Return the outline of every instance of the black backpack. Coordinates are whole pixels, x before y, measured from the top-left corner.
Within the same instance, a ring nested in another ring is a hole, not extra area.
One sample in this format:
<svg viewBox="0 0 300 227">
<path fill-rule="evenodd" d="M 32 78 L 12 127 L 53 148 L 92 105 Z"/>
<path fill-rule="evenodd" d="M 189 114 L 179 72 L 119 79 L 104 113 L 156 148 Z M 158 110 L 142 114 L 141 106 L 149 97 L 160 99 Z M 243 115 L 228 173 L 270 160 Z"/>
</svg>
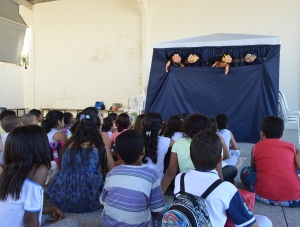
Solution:
<svg viewBox="0 0 300 227">
<path fill-rule="evenodd" d="M 173 226 L 182 227 L 212 227 L 211 223 L 206 205 L 205 199 L 217 186 L 223 182 L 221 179 L 216 180 L 201 196 L 195 196 L 186 192 L 185 193 L 184 180 L 185 173 L 182 173 L 180 180 L 180 190 L 175 196 L 173 204 L 172 204 L 164 215 L 162 221 L 162 227 L 169 227 Z"/>
</svg>

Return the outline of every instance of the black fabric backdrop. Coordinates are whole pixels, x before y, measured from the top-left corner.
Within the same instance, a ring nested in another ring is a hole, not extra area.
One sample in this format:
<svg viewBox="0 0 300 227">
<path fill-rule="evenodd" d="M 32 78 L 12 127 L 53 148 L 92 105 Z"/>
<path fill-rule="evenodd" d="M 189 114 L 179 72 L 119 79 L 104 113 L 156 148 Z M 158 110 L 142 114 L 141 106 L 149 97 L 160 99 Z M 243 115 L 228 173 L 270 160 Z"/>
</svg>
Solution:
<svg viewBox="0 0 300 227">
<path fill-rule="evenodd" d="M 258 141 L 260 136 L 261 122 L 265 115 L 274 115 L 278 116 L 279 71 L 280 45 L 266 45 L 263 46 L 210 47 L 166 49 L 154 49 L 147 94 L 145 112 L 156 112 L 160 113 L 165 121 L 173 114 L 179 114 L 185 112 L 192 114 L 196 112 L 200 112 L 208 116 L 214 117 L 220 113 L 225 113 L 229 119 L 229 127 L 238 142 L 249 142 L 254 143 Z M 181 67 L 170 66 L 168 74 L 164 71 L 168 56 L 175 52 L 180 52 L 183 62 L 190 53 L 195 53 L 201 58 L 200 67 L 195 66 Z M 228 75 L 224 75 L 224 68 L 212 68 L 211 66 L 215 61 L 216 57 L 223 53 L 227 53 L 232 56 L 233 62 L 230 66 Z M 258 58 L 257 63 L 249 64 L 244 62 L 242 58 L 249 52 L 256 54 Z"/>
</svg>

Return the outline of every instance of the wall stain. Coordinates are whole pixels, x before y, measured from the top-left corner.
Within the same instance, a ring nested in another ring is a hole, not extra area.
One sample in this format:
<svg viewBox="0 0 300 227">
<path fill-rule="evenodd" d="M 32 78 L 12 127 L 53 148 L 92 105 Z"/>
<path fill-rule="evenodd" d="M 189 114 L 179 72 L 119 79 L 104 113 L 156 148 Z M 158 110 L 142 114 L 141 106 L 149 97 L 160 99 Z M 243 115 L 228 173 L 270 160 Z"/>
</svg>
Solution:
<svg viewBox="0 0 300 227">
<path fill-rule="evenodd" d="M 106 63 L 110 63 L 115 62 L 117 67 L 115 67 L 116 72 L 121 73 L 120 69 L 122 68 L 122 65 L 131 64 L 135 61 L 141 61 L 142 57 L 142 51 L 141 40 L 133 38 L 127 33 L 124 32 L 111 39 L 111 41 L 97 49 L 83 67 L 79 68 L 69 80 L 58 94 L 60 93 L 59 97 L 48 104 L 50 106 L 54 105 L 57 102 L 61 101 L 74 100 L 74 87 L 72 85 L 76 79 L 85 80 L 89 77 L 94 78 L 100 75 L 99 68 L 101 68 Z M 138 78 L 137 85 L 141 85 L 142 80 L 141 73 L 139 73 Z M 68 88 L 70 90 L 68 93 Z"/>
</svg>

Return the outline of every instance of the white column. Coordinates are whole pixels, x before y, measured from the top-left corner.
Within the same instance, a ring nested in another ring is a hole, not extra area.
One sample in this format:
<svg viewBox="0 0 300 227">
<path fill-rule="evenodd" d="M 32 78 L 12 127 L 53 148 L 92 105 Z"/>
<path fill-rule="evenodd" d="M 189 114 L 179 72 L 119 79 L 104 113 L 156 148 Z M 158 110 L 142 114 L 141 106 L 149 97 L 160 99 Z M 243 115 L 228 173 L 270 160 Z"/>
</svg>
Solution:
<svg viewBox="0 0 300 227">
<path fill-rule="evenodd" d="M 19 5 L 19 13 L 27 25 L 29 29 L 29 64 L 27 68 L 28 69 L 23 69 L 23 75 L 24 97 L 24 107 L 32 109 L 32 108 L 36 108 L 35 103 L 36 103 L 35 84 L 35 62 L 34 41 L 34 12 L 26 6 L 24 5 Z"/>
<path fill-rule="evenodd" d="M 148 86 L 148 76 L 149 78 L 148 71 L 148 62 L 147 58 L 148 44 L 148 0 L 138 0 L 138 3 L 140 8 L 142 19 L 142 94 L 144 94 L 144 88 Z"/>
</svg>

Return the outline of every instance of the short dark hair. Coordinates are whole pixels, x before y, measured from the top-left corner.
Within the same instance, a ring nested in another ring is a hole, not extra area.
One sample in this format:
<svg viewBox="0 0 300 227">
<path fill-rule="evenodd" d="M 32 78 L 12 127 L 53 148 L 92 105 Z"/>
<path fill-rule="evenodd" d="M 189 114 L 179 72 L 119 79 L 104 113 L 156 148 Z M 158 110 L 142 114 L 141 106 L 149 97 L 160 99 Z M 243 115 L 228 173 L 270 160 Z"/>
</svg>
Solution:
<svg viewBox="0 0 300 227">
<path fill-rule="evenodd" d="M 138 160 L 142 151 L 144 147 L 144 142 L 142 136 L 135 130 L 130 129 L 123 132 L 116 138 L 116 148 L 120 156 L 125 163 L 129 164 L 133 163 Z"/>
<path fill-rule="evenodd" d="M 30 114 L 25 114 L 21 117 L 21 121 L 22 125 L 28 125 L 32 123 L 35 118 L 35 115 L 28 113 Z"/>
<path fill-rule="evenodd" d="M 64 121 L 65 125 L 67 125 L 71 122 L 69 122 L 71 118 L 73 115 L 73 114 L 69 112 L 65 112 L 64 115 Z"/>
<path fill-rule="evenodd" d="M 216 133 L 218 128 L 217 123 L 215 119 L 211 117 L 207 117 L 210 122 L 210 130 Z"/>
<path fill-rule="evenodd" d="M 39 117 L 42 112 L 40 110 L 36 109 L 33 109 L 29 111 L 29 113 L 35 115 L 37 117 Z"/>
<path fill-rule="evenodd" d="M 9 116 L 16 116 L 16 113 L 14 111 L 10 110 L 3 110 L 0 114 L 0 120 L 1 122 L 3 118 Z"/>
<path fill-rule="evenodd" d="M 11 115 L 9 116 L 8 116 L 2 119 L 1 124 L 2 127 L 5 132 L 9 132 L 13 130 L 15 127 L 19 125 L 19 118 L 16 116 Z"/>
<path fill-rule="evenodd" d="M 183 124 L 183 120 L 180 115 L 173 115 L 171 116 L 170 116 L 166 125 L 164 129 L 164 136 L 170 138 L 176 133 L 174 132 L 181 132 L 181 131 Z"/>
<path fill-rule="evenodd" d="M 222 151 L 222 145 L 221 140 L 218 135 L 214 132 L 212 131 L 205 130 L 198 132 L 193 138 L 190 147 L 190 156 L 195 168 L 202 171 L 212 170 L 215 169 L 220 159 Z"/>
<path fill-rule="evenodd" d="M 281 138 L 284 130 L 284 122 L 280 117 L 274 116 L 266 116 L 262 121 L 262 131 L 265 135 L 266 138 Z"/>
<path fill-rule="evenodd" d="M 103 119 L 102 131 L 105 132 L 106 132 L 110 131 L 112 126 L 113 126 L 113 119 L 111 117 L 107 117 Z"/>
<path fill-rule="evenodd" d="M 180 117 L 183 121 L 184 122 L 191 116 L 187 113 L 182 113 L 179 115 Z"/>
<path fill-rule="evenodd" d="M 115 119 L 119 116 L 118 115 L 117 113 L 109 113 L 107 117 L 109 117 L 113 119 L 113 120 L 117 120 Z"/>
<path fill-rule="evenodd" d="M 116 119 L 116 127 L 118 128 L 118 132 L 122 132 L 123 130 L 128 128 L 130 124 L 130 118 L 127 113 L 121 113 Z"/>
<path fill-rule="evenodd" d="M 217 123 L 218 129 L 223 130 L 221 129 L 226 129 L 228 125 L 228 116 L 227 118 L 226 114 L 218 114 L 215 119 Z"/>
<path fill-rule="evenodd" d="M 76 121 L 80 121 L 80 116 L 81 116 L 83 112 L 78 112 L 76 115 Z"/>
<path fill-rule="evenodd" d="M 203 130 L 209 130 L 210 126 L 210 122 L 207 117 L 200 113 L 196 113 L 194 114 L 188 118 L 186 122 L 184 122 L 182 129 L 183 134 L 184 132 L 184 137 L 191 138 L 200 131 Z"/>
</svg>

